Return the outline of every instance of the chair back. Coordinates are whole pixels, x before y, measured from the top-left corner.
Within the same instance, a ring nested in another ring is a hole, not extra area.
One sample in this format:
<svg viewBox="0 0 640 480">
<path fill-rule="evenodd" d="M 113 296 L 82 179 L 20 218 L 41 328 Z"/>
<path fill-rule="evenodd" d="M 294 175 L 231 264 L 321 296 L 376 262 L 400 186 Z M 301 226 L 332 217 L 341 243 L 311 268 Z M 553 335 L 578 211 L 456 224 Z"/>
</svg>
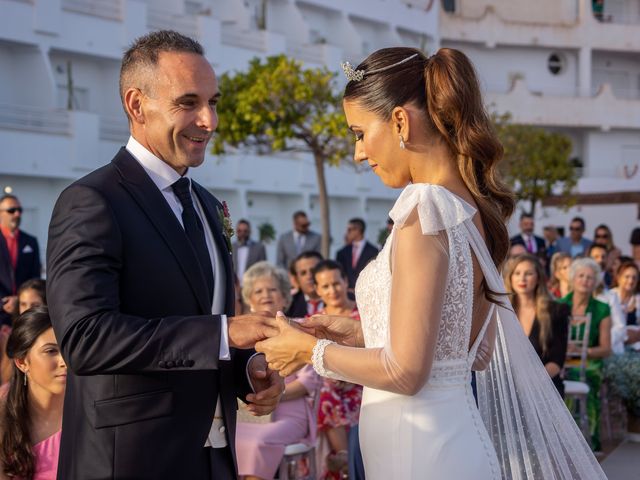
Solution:
<svg viewBox="0 0 640 480">
<path fill-rule="evenodd" d="M 591 322 L 591 313 L 588 312 L 584 315 L 573 315 L 569 317 L 569 324 L 567 356 L 565 364 L 565 368 L 577 368 L 579 371 L 579 377 L 581 382 L 585 382 L 586 378 L 586 374 L 587 350 L 589 346 L 589 337 Z"/>
</svg>

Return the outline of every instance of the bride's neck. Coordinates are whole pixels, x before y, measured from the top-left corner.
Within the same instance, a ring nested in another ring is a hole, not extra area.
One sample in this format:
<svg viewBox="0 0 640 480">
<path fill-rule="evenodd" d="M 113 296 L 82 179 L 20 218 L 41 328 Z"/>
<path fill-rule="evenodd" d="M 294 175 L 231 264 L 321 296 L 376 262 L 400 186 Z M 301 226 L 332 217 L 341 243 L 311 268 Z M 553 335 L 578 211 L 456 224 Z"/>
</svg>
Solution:
<svg viewBox="0 0 640 480">
<path fill-rule="evenodd" d="M 409 165 L 412 183 L 425 183 L 445 186 L 454 188 L 464 185 L 453 156 L 447 146 L 442 142 L 431 142 L 425 141 L 411 147 Z"/>
</svg>

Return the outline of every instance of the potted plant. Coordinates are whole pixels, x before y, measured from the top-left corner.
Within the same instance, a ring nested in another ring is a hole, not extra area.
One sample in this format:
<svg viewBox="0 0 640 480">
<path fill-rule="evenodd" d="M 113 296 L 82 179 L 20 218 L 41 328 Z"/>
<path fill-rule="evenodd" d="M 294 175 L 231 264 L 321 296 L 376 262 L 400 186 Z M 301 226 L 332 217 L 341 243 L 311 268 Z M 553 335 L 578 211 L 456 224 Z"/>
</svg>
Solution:
<svg viewBox="0 0 640 480">
<path fill-rule="evenodd" d="M 260 241 L 268 244 L 275 239 L 276 232 L 272 224 L 268 222 L 265 222 L 258 226 L 259 236 Z"/>
<path fill-rule="evenodd" d="M 633 351 L 626 351 L 624 354 L 611 356 L 605 363 L 604 374 L 606 380 L 612 392 L 622 400 L 627 410 L 628 416 L 628 437 L 630 441 L 640 442 L 640 353 Z"/>
</svg>

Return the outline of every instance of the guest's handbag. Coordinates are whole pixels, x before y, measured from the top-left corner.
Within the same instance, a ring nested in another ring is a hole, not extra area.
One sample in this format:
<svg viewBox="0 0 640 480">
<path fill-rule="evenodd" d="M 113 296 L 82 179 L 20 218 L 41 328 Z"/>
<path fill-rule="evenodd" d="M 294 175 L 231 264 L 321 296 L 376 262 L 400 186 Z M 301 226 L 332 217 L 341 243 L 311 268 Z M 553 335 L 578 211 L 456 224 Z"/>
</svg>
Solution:
<svg viewBox="0 0 640 480">
<path fill-rule="evenodd" d="M 247 404 L 238 399 L 237 423 L 255 423 L 259 424 L 264 423 L 271 423 L 271 414 L 260 416 L 254 416 L 247 408 Z"/>
</svg>

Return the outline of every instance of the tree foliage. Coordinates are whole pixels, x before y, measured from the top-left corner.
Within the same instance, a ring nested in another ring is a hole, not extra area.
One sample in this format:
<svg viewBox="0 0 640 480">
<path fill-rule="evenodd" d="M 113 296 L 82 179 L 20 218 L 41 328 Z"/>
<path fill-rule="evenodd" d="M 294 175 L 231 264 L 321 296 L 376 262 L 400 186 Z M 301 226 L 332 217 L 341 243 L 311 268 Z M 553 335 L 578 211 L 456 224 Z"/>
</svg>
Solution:
<svg viewBox="0 0 640 480">
<path fill-rule="evenodd" d="M 530 213 L 535 214 L 536 204 L 555 193 L 559 193 L 564 199 L 564 206 L 568 207 L 573 204 L 572 191 L 577 182 L 578 173 L 570 157 L 572 146 L 570 138 L 560 133 L 550 132 L 542 128 L 529 125 L 515 124 L 510 122 L 511 116 L 507 114 L 493 116 L 494 124 L 499 137 L 504 147 L 504 159 L 502 163 L 502 171 L 506 181 L 511 184 L 519 200 L 530 202 Z"/>
<path fill-rule="evenodd" d="M 329 206 L 323 164 L 337 165 L 349 156 L 350 148 L 340 97 L 334 87 L 335 74 L 324 68 L 305 69 L 300 63 L 283 55 L 263 59 L 255 58 L 250 61 L 247 71 L 225 74 L 220 77 L 220 90 L 222 94 L 218 107 L 220 120 L 213 146 L 213 154 L 223 154 L 227 146 L 250 148 L 259 153 L 268 153 L 274 151 L 293 150 L 310 152 L 314 159 L 318 184 L 323 232 L 323 255 L 328 255 L 330 234 L 329 227 Z"/>
</svg>

